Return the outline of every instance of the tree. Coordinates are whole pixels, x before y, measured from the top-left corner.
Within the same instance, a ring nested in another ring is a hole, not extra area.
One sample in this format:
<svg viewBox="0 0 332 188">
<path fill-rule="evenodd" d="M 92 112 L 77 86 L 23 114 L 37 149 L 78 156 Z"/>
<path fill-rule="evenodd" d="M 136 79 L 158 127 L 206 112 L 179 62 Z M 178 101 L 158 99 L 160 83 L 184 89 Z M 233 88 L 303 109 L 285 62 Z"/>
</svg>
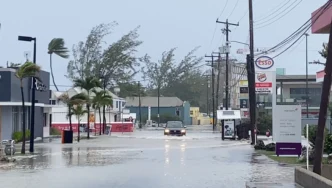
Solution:
<svg viewBox="0 0 332 188">
<path fill-rule="evenodd" d="M 102 120 L 101 111 L 101 107 L 109 105 L 112 105 L 113 101 L 111 96 L 107 94 L 107 92 L 103 90 L 99 91 L 98 91 L 94 89 L 93 92 L 95 95 L 92 100 L 92 107 L 97 110 L 98 110 L 100 122 L 99 124 L 100 126 L 99 135 L 101 135 L 101 124 Z"/>
<path fill-rule="evenodd" d="M 323 45 L 323 49 L 320 51 L 319 52 L 320 55 L 326 59 L 328 54 L 328 47 L 327 43 L 323 43 L 322 47 Z"/>
<path fill-rule="evenodd" d="M 58 92 L 59 90 L 55 82 L 53 71 L 52 62 L 52 54 L 54 54 L 66 59 L 69 58 L 67 46 L 66 48 L 65 45 L 64 39 L 60 38 L 53 38 L 49 44 L 48 47 L 48 54 L 50 54 L 50 67 L 52 80 L 55 87 Z"/>
<path fill-rule="evenodd" d="M 73 106 L 72 105 L 71 110 L 73 115 L 75 115 L 78 121 L 78 143 L 80 140 L 80 132 L 79 127 L 81 119 L 81 117 L 85 114 L 89 112 L 83 108 L 83 104 L 78 104 Z"/>
<path fill-rule="evenodd" d="M 59 97 L 59 101 L 60 100 L 67 105 L 68 109 L 68 111 L 67 118 L 68 116 L 70 127 L 71 132 L 72 130 L 72 120 L 71 118 L 73 114 L 71 111 L 72 107 L 75 105 L 81 104 L 82 106 L 88 99 L 88 98 L 84 93 L 80 93 L 75 95 L 71 97 L 66 93 L 64 93 Z M 79 132 L 79 128 L 78 126 L 78 130 Z"/>
<path fill-rule="evenodd" d="M 88 95 L 86 102 L 88 116 L 87 119 L 87 125 L 88 130 L 87 137 L 89 140 L 90 136 L 90 128 L 89 124 L 90 110 L 91 102 L 90 95 L 92 91 L 95 87 L 101 87 L 101 85 L 100 81 L 96 78 L 92 76 L 88 77 L 84 78 L 86 79 L 75 79 L 74 82 L 74 87 L 78 87 L 85 90 L 87 97 Z"/>
<path fill-rule="evenodd" d="M 140 60 L 146 65 L 142 68 L 143 78 L 149 81 L 148 87 L 150 95 L 156 96 L 156 92 L 159 86 L 161 96 L 176 96 L 185 101 L 189 101 L 191 104 L 198 105 L 202 94 L 203 85 L 206 81 L 206 78 L 203 77 L 201 72 L 198 68 L 203 59 L 194 55 L 198 48 L 196 48 L 188 53 L 179 63 L 174 58 L 175 47 L 170 50 L 163 53 L 161 59 L 157 62 L 152 62 L 150 56 L 146 55 Z"/>
<path fill-rule="evenodd" d="M 140 93 L 142 97 L 147 96 L 147 94 L 144 87 L 139 87 L 137 83 L 131 82 L 126 82 L 124 83 L 118 83 L 119 89 L 120 87 L 119 97 L 123 98 L 136 96 Z"/>
<path fill-rule="evenodd" d="M 137 72 L 134 68 L 139 65 L 139 62 L 135 56 L 136 48 L 142 44 L 142 42 L 138 40 L 139 35 L 137 33 L 139 27 L 136 28 L 123 36 L 119 40 L 104 48 L 106 42 L 104 42 L 105 37 L 109 36 L 114 27 L 118 24 L 114 22 L 109 24 L 100 24 L 92 29 L 85 42 L 79 42 L 78 44 L 73 46 L 73 59 L 68 64 L 67 68 L 68 78 L 72 80 L 81 79 L 92 76 L 100 77 L 104 77 L 106 85 L 106 87 L 112 84 L 130 80 Z"/>
<path fill-rule="evenodd" d="M 31 62 L 27 62 L 18 68 L 15 74 L 15 75 L 20 81 L 20 86 L 22 101 L 22 108 L 23 114 L 22 112 L 23 123 L 22 121 L 23 129 L 23 136 L 21 153 L 24 154 L 25 154 L 25 150 L 26 134 L 26 112 L 23 86 L 23 80 L 26 78 L 32 78 L 39 79 L 38 75 L 37 74 L 40 70 L 40 66 L 37 65 Z"/>
</svg>

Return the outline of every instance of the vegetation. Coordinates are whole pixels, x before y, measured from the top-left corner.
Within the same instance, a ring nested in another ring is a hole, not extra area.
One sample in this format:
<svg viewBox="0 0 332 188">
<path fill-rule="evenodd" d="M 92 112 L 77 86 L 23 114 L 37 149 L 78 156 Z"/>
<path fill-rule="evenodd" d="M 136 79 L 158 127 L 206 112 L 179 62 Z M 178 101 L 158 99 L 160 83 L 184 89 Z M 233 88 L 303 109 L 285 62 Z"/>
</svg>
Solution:
<svg viewBox="0 0 332 188">
<path fill-rule="evenodd" d="M 160 89 L 160 96 L 171 97 L 176 96 L 180 98 L 181 100 L 190 102 L 191 106 L 197 106 L 204 107 L 204 112 L 206 109 L 206 103 L 207 99 L 201 96 L 206 96 L 206 92 L 207 86 L 205 85 L 207 82 L 206 78 L 203 74 L 199 69 L 202 65 L 203 60 L 201 57 L 197 57 L 195 54 L 198 49 L 197 47 L 191 51 L 180 61 L 175 61 L 175 48 L 168 51 L 164 52 L 161 57 L 159 61 L 153 61 L 149 55 L 145 55 L 141 60 L 142 64 L 143 63 L 141 71 L 144 74 L 143 79 L 149 81 L 147 88 L 147 94 L 151 96 L 157 96 L 158 86 Z"/>
<path fill-rule="evenodd" d="M 257 126 L 259 131 L 259 135 L 260 134 L 266 135 L 265 134 L 268 130 L 272 131 L 272 116 L 268 114 L 263 114 L 259 116 L 257 120 Z M 272 135 L 272 132 L 271 133 Z"/>
<path fill-rule="evenodd" d="M 82 104 L 78 104 L 71 107 L 73 108 L 71 110 L 73 115 L 75 115 L 78 121 L 78 143 L 80 140 L 80 132 L 79 127 L 81 119 L 81 118 L 84 114 L 88 113 L 88 111 L 84 109 Z"/>
<path fill-rule="evenodd" d="M 92 100 L 92 107 L 97 110 L 98 110 L 100 123 L 101 125 L 102 119 L 101 112 L 101 108 L 104 106 L 111 106 L 113 105 L 113 101 L 111 96 L 106 93 L 108 92 L 101 90 L 102 91 L 98 91 L 95 89 L 94 88 L 93 92 L 95 95 Z M 101 135 L 102 131 L 102 130 L 100 126 L 99 135 Z M 104 134 L 105 127 L 103 127 L 103 132 Z"/>
<path fill-rule="evenodd" d="M 51 128 L 50 131 L 50 135 L 61 135 L 61 131 L 55 128 Z"/>
<path fill-rule="evenodd" d="M 48 46 L 48 54 L 50 54 L 50 66 L 52 81 L 57 91 L 59 91 L 59 90 L 55 82 L 53 71 L 52 60 L 52 54 L 58 55 L 58 56 L 66 59 L 69 58 L 69 54 L 68 56 L 69 51 L 68 50 L 65 46 L 65 44 L 64 39 L 60 38 L 56 38 L 52 39 Z"/>
<path fill-rule="evenodd" d="M 86 103 L 87 113 L 87 122 L 89 122 L 90 113 L 90 109 L 92 102 L 90 98 L 92 92 L 94 88 L 99 87 L 101 87 L 101 85 L 100 81 L 96 78 L 92 76 L 90 76 L 83 79 L 75 79 L 74 82 L 74 87 L 78 87 L 82 89 L 86 92 L 87 97 L 85 103 Z M 90 136 L 90 128 L 89 123 L 86 124 L 88 125 L 87 128 L 88 128 L 87 137 L 89 140 Z"/>
<path fill-rule="evenodd" d="M 27 130 L 25 132 L 25 139 L 23 139 L 23 131 L 14 132 L 12 135 L 12 139 L 15 140 L 15 143 L 21 142 L 30 138 L 30 132 L 31 131 Z"/>
<path fill-rule="evenodd" d="M 23 128 L 22 137 L 22 146 L 21 153 L 24 154 L 25 154 L 25 150 L 26 134 L 26 112 L 23 85 L 23 80 L 27 78 L 31 78 L 34 77 L 34 78 L 39 80 L 39 76 L 37 74 L 39 73 L 40 69 L 41 68 L 37 65 L 31 62 L 27 62 L 18 68 L 15 74 L 15 75 L 20 81 L 20 85 L 22 101 L 22 107 L 23 111 L 22 116 L 23 121 L 22 124 Z"/>
</svg>

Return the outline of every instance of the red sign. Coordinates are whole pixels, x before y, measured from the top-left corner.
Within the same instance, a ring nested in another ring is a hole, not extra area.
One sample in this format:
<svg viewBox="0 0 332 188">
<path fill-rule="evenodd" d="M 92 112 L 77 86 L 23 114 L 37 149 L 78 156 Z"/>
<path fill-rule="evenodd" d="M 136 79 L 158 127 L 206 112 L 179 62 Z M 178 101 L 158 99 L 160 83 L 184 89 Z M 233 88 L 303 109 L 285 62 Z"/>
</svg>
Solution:
<svg viewBox="0 0 332 188">
<path fill-rule="evenodd" d="M 325 70 L 321 70 L 321 71 L 316 72 L 316 82 L 323 82 L 325 74 Z"/>
<path fill-rule="evenodd" d="M 262 88 L 271 88 L 272 87 L 272 83 L 270 82 L 266 82 L 268 83 L 255 83 L 255 87 Z"/>
</svg>

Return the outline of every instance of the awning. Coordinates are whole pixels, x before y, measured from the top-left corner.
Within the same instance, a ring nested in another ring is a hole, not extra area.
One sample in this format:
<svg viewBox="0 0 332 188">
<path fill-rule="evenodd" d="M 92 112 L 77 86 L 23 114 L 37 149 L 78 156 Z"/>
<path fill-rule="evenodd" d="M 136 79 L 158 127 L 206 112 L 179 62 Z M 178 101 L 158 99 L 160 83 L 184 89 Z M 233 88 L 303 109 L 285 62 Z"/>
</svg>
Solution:
<svg viewBox="0 0 332 188">
<path fill-rule="evenodd" d="M 217 110 L 217 119 L 219 120 L 234 119 L 241 119 L 241 111 L 239 110 Z"/>
</svg>

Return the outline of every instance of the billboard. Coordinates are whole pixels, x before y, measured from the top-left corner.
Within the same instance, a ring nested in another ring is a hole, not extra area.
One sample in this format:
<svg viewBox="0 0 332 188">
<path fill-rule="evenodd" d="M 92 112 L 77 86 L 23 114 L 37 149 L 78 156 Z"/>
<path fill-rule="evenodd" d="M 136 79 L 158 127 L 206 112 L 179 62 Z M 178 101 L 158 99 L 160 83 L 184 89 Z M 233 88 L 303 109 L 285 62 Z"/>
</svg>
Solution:
<svg viewBox="0 0 332 188">
<path fill-rule="evenodd" d="M 272 90 L 273 80 L 273 72 L 257 72 L 255 76 L 255 87 L 256 93 L 272 93 L 273 89 Z"/>
<path fill-rule="evenodd" d="M 240 108 L 248 108 L 248 99 L 240 99 Z"/>
<path fill-rule="evenodd" d="M 326 70 L 323 70 L 316 72 L 316 82 L 319 82 L 320 83 L 324 81 L 325 71 Z"/>
<path fill-rule="evenodd" d="M 274 113 L 273 114 L 273 139 L 276 143 L 276 153 L 279 157 L 279 155 L 300 155 L 302 146 L 301 144 L 302 138 L 301 139 L 302 131 L 301 120 L 302 116 L 301 112 L 302 110 L 300 105 L 276 105 L 273 109 Z"/>
</svg>

